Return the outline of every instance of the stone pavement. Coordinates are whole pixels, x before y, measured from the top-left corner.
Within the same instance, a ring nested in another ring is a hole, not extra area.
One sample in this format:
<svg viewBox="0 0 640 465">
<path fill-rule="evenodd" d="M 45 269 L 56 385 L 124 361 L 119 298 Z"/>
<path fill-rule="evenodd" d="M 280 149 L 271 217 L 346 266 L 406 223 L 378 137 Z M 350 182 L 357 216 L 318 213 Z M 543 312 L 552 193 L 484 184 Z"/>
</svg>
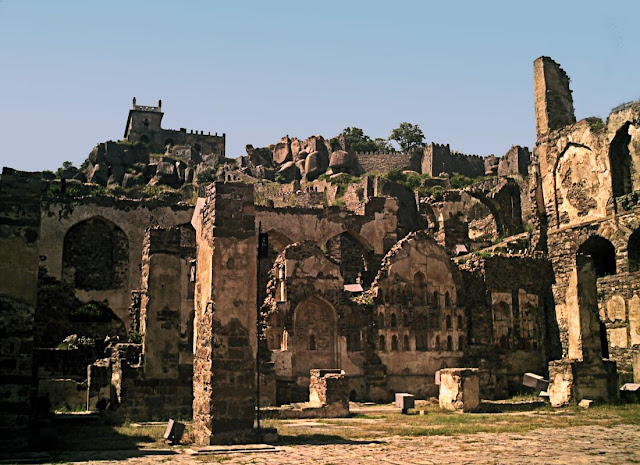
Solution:
<svg viewBox="0 0 640 465">
<path fill-rule="evenodd" d="M 469 464 L 603 464 L 640 464 L 640 430 L 633 426 L 622 425 L 609 428 L 601 426 L 584 426 L 561 428 L 542 428 L 521 434 L 509 433 L 482 433 L 456 436 L 404 437 L 382 438 L 376 441 L 347 441 L 335 444 L 279 446 L 279 452 L 245 453 L 240 454 L 193 456 L 177 450 L 94 452 L 61 454 L 58 461 L 90 465 L 108 463 L 135 465 L 163 463 L 173 463 L 186 465 L 207 463 L 244 464 L 359 464 L 366 463 L 407 465 L 452 463 Z"/>
</svg>

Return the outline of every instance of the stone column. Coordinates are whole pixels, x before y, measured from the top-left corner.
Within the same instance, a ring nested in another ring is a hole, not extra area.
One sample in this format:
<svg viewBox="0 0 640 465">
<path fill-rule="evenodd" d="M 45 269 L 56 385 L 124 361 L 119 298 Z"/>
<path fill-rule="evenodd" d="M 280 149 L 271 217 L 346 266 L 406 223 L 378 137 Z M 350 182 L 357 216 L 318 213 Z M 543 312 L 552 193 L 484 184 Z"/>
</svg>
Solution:
<svg viewBox="0 0 640 465">
<path fill-rule="evenodd" d="M 206 201 L 197 207 L 194 217 L 197 233 L 197 272 L 195 298 L 196 347 L 194 361 L 194 383 L 193 426 L 196 443 L 205 445 L 221 442 L 242 440 L 243 434 L 252 429 L 254 423 L 256 340 L 256 290 L 257 242 L 255 222 L 253 186 L 241 183 L 215 183 L 208 189 Z"/>
<path fill-rule="evenodd" d="M 40 215 L 41 173 L 27 173 L 4 168 L 0 180 L 0 338 L 2 342 L 0 346 L 0 394 L 2 414 L 0 418 L 0 456 L 10 451 L 28 447 L 31 438 L 34 402 L 37 391 L 37 379 L 34 375 L 32 353 L 39 266 L 38 241 L 40 233 Z"/>
</svg>

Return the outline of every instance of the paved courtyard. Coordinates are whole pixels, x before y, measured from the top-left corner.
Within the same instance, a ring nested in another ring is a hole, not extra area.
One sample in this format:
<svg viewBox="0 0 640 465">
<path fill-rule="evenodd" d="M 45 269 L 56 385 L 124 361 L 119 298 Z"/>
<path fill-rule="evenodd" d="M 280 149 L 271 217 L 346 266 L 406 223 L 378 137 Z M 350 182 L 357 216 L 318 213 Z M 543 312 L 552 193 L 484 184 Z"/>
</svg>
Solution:
<svg viewBox="0 0 640 465">
<path fill-rule="evenodd" d="M 332 444 L 279 446 L 273 452 L 227 453 L 220 449 L 217 454 L 190 455 L 184 450 L 170 449 L 100 452 L 77 452 L 60 454 L 58 460 L 62 462 L 93 464 L 105 463 L 136 464 L 166 463 L 189 464 L 199 464 L 207 462 L 233 464 L 345 464 L 373 463 L 406 465 L 411 464 L 434 464 L 449 463 L 472 464 L 523 464 L 527 463 L 544 464 L 640 464 L 640 430 L 635 426 L 618 425 L 613 427 L 595 426 L 579 426 L 563 428 L 542 428 L 520 434 L 510 433 L 480 433 L 467 435 L 414 437 L 387 437 L 376 440 L 348 441 Z"/>
</svg>

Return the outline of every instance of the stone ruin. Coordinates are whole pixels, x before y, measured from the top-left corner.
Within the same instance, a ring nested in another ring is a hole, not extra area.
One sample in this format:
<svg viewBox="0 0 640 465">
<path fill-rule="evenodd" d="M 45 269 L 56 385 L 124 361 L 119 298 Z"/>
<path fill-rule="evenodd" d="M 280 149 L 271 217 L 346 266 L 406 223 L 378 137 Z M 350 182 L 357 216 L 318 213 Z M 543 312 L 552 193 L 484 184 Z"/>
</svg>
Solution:
<svg viewBox="0 0 640 465">
<path fill-rule="evenodd" d="M 357 154 L 340 138 L 284 138 L 269 148 L 247 147 L 247 156 L 225 159 L 224 136 L 161 129 L 162 107 L 132 106 L 123 141 L 98 144 L 73 180 L 4 168 L 0 182 L 0 271 L 2 406 L 2 442 L 6 450 L 31 447 L 37 442 L 37 419 L 47 402 L 53 407 L 84 408 L 135 420 L 193 419 L 194 437 L 199 444 L 251 440 L 256 407 L 310 402 L 320 409 L 348 410 L 347 400 L 389 402 L 398 393 L 410 393 L 419 399 L 439 395 L 444 408 L 471 410 L 479 399 L 499 399 L 520 391 L 524 372 L 548 376 L 550 401 L 557 406 L 589 400 L 616 399 L 618 380 L 640 379 L 640 169 L 640 102 L 616 107 L 605 121 L 592 117 L 576 122 L 567 74 L 549 57 L 534 61 L 537 142 L 533 152 L 515 145 L 504 157 L 474 157 L 451 151 L 448 145 L 430 144 L 421 152 L 406 154 Z M 420 189 L 412 190 L 397 180 L 368 172 L 392 169 L 423 175 Z M 454 189 L 448 175 L 489 176 L 469 186 Z"/>
</svg>

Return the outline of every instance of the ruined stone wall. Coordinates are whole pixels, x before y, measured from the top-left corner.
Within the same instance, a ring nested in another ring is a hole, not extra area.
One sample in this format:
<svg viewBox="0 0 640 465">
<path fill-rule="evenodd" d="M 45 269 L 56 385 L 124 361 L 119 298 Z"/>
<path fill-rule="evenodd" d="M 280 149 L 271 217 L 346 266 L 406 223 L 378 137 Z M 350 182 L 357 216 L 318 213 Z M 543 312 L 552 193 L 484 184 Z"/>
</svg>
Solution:
<svg viewBox="0 0 640 465">
<path fill-rule="evenodd" d="M 547 241 L 549 255 L 555 274 L 553 293 L 563 356 L 581 360 L 585 357 L 585 343 L 591 344 L 586 349 L 620 362 L 622 373 L 627 372 L 634 348 L 629 343 L 632 333 L 629 313 L 626 309 L 632 306 L 634 283 L 630 260 L 635 247 L 630 240 L 632 234 L 640 225 L 638 221 L 637 203 L 640 178 L 636 167 L 640 165 L 640 104 L 633 102 L 614 109 L 605 122 L 593 117 L 575 123 L 566 74 L 554 63 L 543 58 L 534 63 L 536 86 L 536 114 L 538 129 L 538 139 L 535 151 L 540 173 L 535 199 L 539 207 L 544 206 L 543 217 L 538 223 L 542 226 L 540 239 Z M 578 252 L 593 260 L 596 266 L 597 282 L 589 292 L 598 294 L 600 310 L 587 308 L 580 302 L 590 300 L 577 272 Z M 584 327 L 586 315 L 593 311 L 601 313 L 593 318 L 603 324 L 606 332 Z M 602 336 L 602 351 L 596 346 Z M 612 284 L 614 280 L 621 283 L 618 287 Z M 610 273 L 616 277 L 606 278 Z"/>
<path fill-rule="evenodd" d="M 488 207 L 479 200 L 465 192 L 458 192 L 450 191 L 445 193 L 443 202 L 430 202 L 430 206 L 434 219 L 438 220 L 435 236 L 438 243 L 454 254 L 456 245 L 463 245 L 470 251 L 488 246 L 498 238 L 498 233 L 496 219 Z"/>
<path fill-rule="evenodd" d="M 597 281 L 598 291 L 600 321 L 606 324 L 609 355 L 615 360 L 621 362 L 620 371 L 628 370 L 629 360 L 634 349 L 632 324 L 634 299 L 637 293 L 635 281 L 637 277 L 635 272 L 630 272 L 629 252 L 631 235 L 640 227 L 640 216 L 635 209 L 603 221 L 595 222 L 555 231 L 549 231 L 549 256 L 554 268 L 556 283 L 552 286 L 564 356 L 575 358 L 582 358 L 581 333 L 579 322 L 578 281 L 576 272 L 577 254 L 579 248 L 591 238 L 601 238 L 603 246 L 609 242 L 613 253 L 610 258 L 612 262 L 609 276 L 599 276 Z"/>
<path fill-rule="evenodd" d="M 600 321 L 605 324 L 607 335 L 609 359 L 616 362 L 619 373 L 626 375 L 626 380 L 631 382 L 633 370 L 633 359 L 635 354 L 640 354 L 640 276 L 638 272 L 631 273 L 622 272 L 612 276 L 600 278 L 597 283 L 597 291 Z"/>
<path fill-rule="evenodd" d="M 142 273 L 140 327 L 142 338 L 142 363 L 138 366 L 128 366 L 121 369 L 120 414 L 130 419 L 152 419 L 165 420 L 176 417 L 183 418 L 191 416 L 193 400 L 193 309 L 194 285 L 191 281 L 191 264 L 195 256 L 195 233 L 190 225 L 165 229 L 149 229 L 145 236 L 142 261 Z"/>
<path fill-rule="evenodd" d="M 459 283 L 455 278 L 447 253 L 423 232 L 411 234 L 397 244 L 386 257 L 380 273 L 376 279 L 376 311 L 375 320 L 377 353 L 387 370 L 387 382 L 390 393 L 408 391 L 423 397 L 436 395 L 437 389 L 434 383 L 435 372 L 444 366 L 458 366 L 467 345 L 466 311 L 457 304 Z"/>
<path fill-rule="evenodd" d="M 348 230 L 358 236 L 361 242 L 365 244 L 377 254 L 383 255 L 390 246 L 397 241 L 397 204 L 395 199 L 374 199 L 368 202 L 363 215 L 357 215 L 343 208 L 333 207 L 322 209 L 283 208 L 279 209 L 256 207 L 256 222 L 262 222 L 262 232 L 269 232 L 277 235 L 288 243 L 300 242 L 308 240 L 322 246 L 330 239 Z"/>
<path fill-rule="evenodd" d="M 278 257 L 272 270 L 268 298 L 263 308 L 266 326 L 265 336 L 279 385 L 278 398 L 285 398 L 289 401 L 307 401 L 310 369 L 317 368 L 329 369 L 342 368 L 350 377 L 362 375 L 362 363 L 358 363 L 358 355 L 351 353 L 360 351 L 364 345 L 360 331 L 361 323 L 351 311 L 351 306 L 343 289 L 344 282 L 339 266 L 331 260 L 314 244 L 306 242 L 288 246 Z"/>
<path fill-rule="evenodd" d="M 421 157 L 419 153 L 357 153 L 359 163 L 364 172 L 385 172 L 393 169 L 410 170 L 420 172 Z"/>
<path fill-rule="evenodd" d="M 446 173 L 450 174 L 457 173 L 473 178 L 485 175 L 485 165 L 484 158 L 476 155 L 468 155 L 451 151 L 448 144 L 446 145 L 437 144 L 432 142 L 425 147 L 422 159 L 421 173 L 434 177 L 442 173 Z"/>
<path fill-rule="evenodd" d="M 469 339 L 472 349 L 465 353 L 465 366 L 473 366 L 489 370 L 490 375 L 509 392 L 518 392 L 522 374 L 526 372 L 545 373 L 548 360 L 556 357 L 561 351 L 550 289 L 553 276 L 551 266 L 547 261 L 533 258 L 495 256 L 468 262 L 462 265 L 465 292 L 461 294 L 461 305 L 467 308 Z"/>
<path fill-rule="evenodd" d="M 499 159 L 497 175 L 502 176 L 517 176 L 526 177 L 528 174 L 528 168 L 531 162 L 531 154 L 527 147 L 512 146 L 506 154 Z"/>
<path fill-rule="evenodd" d="M 0 445 L 2 449 L 1 456 L 13 450 L 26 448 L 33 444 L 34 438 L 29 430 L 33 423 L 37 385 L 34 371 L 32 350 L 33 346 L 34 321 L 36 305 L 39 251 L 41 173 L 27 173 L 4 168 L 0 180 L 0 334 L 3 342 L 0 346 L 0 374 L 2 381 L 0 388 L 0 402 L 2 413 L 0 423 Z"/>
<path fill-rule="evenodd" d="M 174 204 L 153 200 L 129 200 L 98 196 L 66 201 L 44 201 L 41 212 L 41 244 L 40 251 L 41 265 L 48 275 L 75 287 L 76 296 L 83 302 L 92 300 L 101 301 L 106 300 L 109 306 L 128 327 L 130 315 L 131 292 L 140 288 L 141 282 L 140 272 L 143 241 L 146 228 L 156 226 L 164 228 L 189 223 L 194 207 L 183 204 Z M 99 286 L 94 285 L 77 287 L 75 267 L 86 263 L 93 274 L 89 283 L 103 283 Z M 98 234 L 93 225 L 99 225 L 107 234 Z M 110 259 L 113 267 L 105 268 L 104 259 Z M 106 281 L 111 281 L 111 286 L 103 286 Z M 97 261 L 97 256 L 104 257 Z"/>
</svg>

